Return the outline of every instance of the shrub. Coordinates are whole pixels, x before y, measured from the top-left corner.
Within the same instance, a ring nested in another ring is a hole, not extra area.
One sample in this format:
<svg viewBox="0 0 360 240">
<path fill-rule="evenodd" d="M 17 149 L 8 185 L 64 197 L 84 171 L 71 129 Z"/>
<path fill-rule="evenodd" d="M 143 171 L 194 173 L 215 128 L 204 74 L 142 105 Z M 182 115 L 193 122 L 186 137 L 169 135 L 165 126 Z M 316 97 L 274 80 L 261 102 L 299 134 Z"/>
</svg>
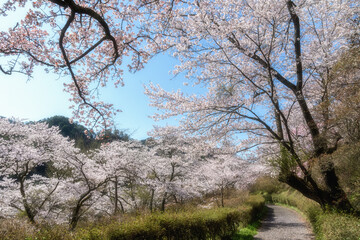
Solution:
<svg viewBox="0 0 360 240">
<path fill-rule="evenodd" d="M 322 215 L 319 218 L 318 226 L 319 225 L 321 229 L 320 234 L 321 238 L 325 240 L 360 240 L 360 219 L 351 216 L 338 213 L 327 213 Z"/>
<path fill-rule="evenodd" d="M 113 218 L 105 218 L 96 223 L 81 223 L 74 232 L 68 231 L 68 227 L 64 225 L 32 225 L 23 220 L 0 220 L 0 239 L 3 240 L 146 240 L 187 240 L 230 239 L 237 230 L 239 226 L 246 226 L 252 221 L 258 217 L 264 206 L 265 200 L 260 194 L 256 196 L 250 196 L 245 200 L 241 197 L 232 200 L 233 207 L 218 208 L 210 209 L 198 209 L 192 208 L 186 211 L 177 211 L 136 216 L 123 216 L 121 222 Z M 237 200 L 239 204 L 236 206 Z"/>
<path fill-rule="evenodd" d="M 163 231 L 157 222 L 153 222 L 148 218 L 140 218 L 133 221 L 125 223 L 119 224 L 113 224 L 109 229 L 107 235 L 108 235 L 108 239 L 113 240 L 125 240 L 129 239 L 134 240 L 141 240 L 146 239 L 151 240 L 162 239 L 163 235 Z"/>
<path fill-rule="evenodd" d="M 111 227 L 108 232 L 109 239 L 113 240 L 138 239 L 167 239 L 171 240 L 190 239 L 203 239 L 230 236 L 235 232 L 238 225 L 240 223 L 241 211 L 235 209 L 223 208 L 208 210 L 199 210 L 195 212 L 156 214 L 124 224 L 116 224 Z"/>
<path fill-rule="evenodd" d="M 104 227 L 100 227 L 82 228 L 77 230 L 76 233 L 76 238 L 74 239 L 85 240 L 102 240 L 107 238 L 106 233 L 107 232 L 103 230 L 107 228 L 103 226 Z"/>
<path fill-rule="evenodd" d="M 284 186 L 283 185 L 285 184 L 280 183 L 277 179 L 269 176 L 264 176 L 257 179 L 254 184 L 251 185 L 250 190 L 251 193 L 264 193 L 271 194 L 276 193 L 282 190 Z"/>
<path fill-rule="evenodd" d="M 180 240 L 185 239 L 189 240 L 194 239 L 230 239 L 233 234 L 237 231 L 237 228 L 240 224 L 244 226 L 257 217 L 263 208 L 265 200 L 260 196 L 250 196 L 244 205 L 234 208 L 222 208 L 197 210 L 192 212 L 176 212 L 150 215 L 125 224 L 116 224 L 110 227 L 108 231 L 108 235 L 110 240 L 141 239 L 157 239 Z"/>
<path fill-rule="evenodd" d="M 5 240 L 21 240 L 26 239 L 27 236 L 32 236 L 36 231 L 35 227 L 26 221 L 22 220 L 14 219 L 1 219 L 0 222 L 0 239 Z"/>
<path fill-rule="evenodd" d="M 260 194 L 265 198 L 266 202 L 272 202 L 272 194 L 278 193 L 288 188 L 286 185 L 275 178 L 268 176 L 264 176 L 259 178 L 255 181 L 255 183 L 250 186 L 250 192 L 253 194 Z"/>
</svg>

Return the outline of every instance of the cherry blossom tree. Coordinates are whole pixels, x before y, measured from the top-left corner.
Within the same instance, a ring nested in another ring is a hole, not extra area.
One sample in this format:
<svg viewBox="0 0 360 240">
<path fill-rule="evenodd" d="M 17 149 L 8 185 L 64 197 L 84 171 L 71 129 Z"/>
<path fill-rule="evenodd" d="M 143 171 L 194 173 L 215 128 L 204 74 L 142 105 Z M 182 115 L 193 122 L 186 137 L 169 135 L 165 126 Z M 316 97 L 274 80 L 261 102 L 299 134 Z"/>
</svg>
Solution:
<svg viewBox="0 0 360 240">
<path fill-rule="evenodd" d="M 236 183 L 243 186 L 245 181 L 239 182 L 239 176 L 245 177 L 242 166 L 230 152 L 234 153 L 234 149 L 228 146 L 220 148 L 213 142 L 199 138 L 188 138 L 182 135 L 174 128 L 157 129 L 157 136 L 144 143 L 136 141 L 116 141 L 104 144 L 98 149 L 84 152 L 74 147 L 74 143 L 61 135 L 59 129 L 43 123 L 26 124 L 19 121 L 4 119 L 0 119 L 0 172 L 1 176 L 0 185 L 0 208 L 2 217 L 12 217 L 23 211 L 32 223 L 43 221 L 62 223 L 68 223 L 71 230 L 75 229 L 81 219 L 88 217 L 93 218 L 135 210 L 148 206 L 151 212 L 155 207 L 164 212 L 166 205 L 172 201 L 176 203 L 214 191 L 220 188 L 222 193 L 225 188 Z M 48 172 L 39 174 L 35 170 L 45 164 Z"/>
<path fill-rule="evenodd" d="M 64 184 L 66 186 L 63 191 L 65 203 L 69 211 L 69 225 L 71 230 L 75 229 L 79 221 L 88 211 L 94 207 L 95 203 L 104 197 L 104 190 L 111 176 L 103 167 L 103 162 L 96 161 L 96 159 L 92 153 L 85 154 L 80 152 L 77 148 L 72 151 L 65 151 L 66 158 L 64 162 L 57 162 L 54 164 L 57 169 L 66 169 L 70 172 L 69 177 L 65 179 Z"/>
<path fill-rule="evenodd" d="M 135 141 L 117 141 L 102 145 L 95 155 L 96 161 L 103 162 L 103 167 L 110 177 L 110 179 L 107 189 L 107 195 L 110 201 L 108 205 L 113 211 L 108 214 L 117 214 L 121 211 L 130 210 L 136 210 L 145 206 L 148 206 L 151 213 L 157 206 L 161 211 L 165 211 L 166 204 L 171 200 L 178 204 L 183 199 L 191 198 L 196 195 L 199 196 L 193 182 L 194 178 L 190 174 L 196 170 L 199 163 L 197 159 L 191 150 L 190 143 L 185 143 L 177 138 L 167 136 L 167 138 L 158 136 L 156 139 L 148 139 L 145 144 Z"/>
<path fill-rule="evenodd" d="M 154 152 L 154 156 L 151 162 L 150 161 L 147 165 L 150 171 L 149 175 L 152 179 L 153 185 L 157 187 L 152 189 L 152 197 L 156 191 L 161 195 L 160 199 L 160 210 L 165 212 L 165 206 L 167 202 L 170 197 L 174 198 L 174 201 L 177 202 L 176 194 L 178 193 L 180 181 L 185 177 L 189 167 L 189 161 L 192 159 L 187 159 L 186 154 L 183 150 L 180 142 L 176 138 L 167 136 L 160 139 L 155 140 L 150 146 Z"/>
<path fill-rule="evenodd" d="M 120 212 L 125 212 L 126 205 L 136 210 L 138 204 L 137 203 L 135 193 L 136 187 L 144 184 L 143 180 L 146 176 L 147 169 L 144 167 L 146 162 L 153 157 L 151 153 L 148 150 L 146 146 L 137 141 L 116 141 L 109 143 L 103 144 L 94 157 L 99 162 L 103 163 L 102 167 L 109 177 L 108 191 L 107 194 L 111 203 L 111 207 L 113 210 L 111 214 L 116 214 Z"/>
<path fill-rule="evenodd" d="M 224 207 L 225 206 L 224 202 L 226 190 L 231 189 L 245 189 L 248 185 L 252 183 L 262 174 L 266 174 L 266 167 L 262 164 L 258 164 L 250 163 L 246 161 L 241 159 L 235 155 L 220 155 L 215 157 L 208 159 L 202 163 L 200 167 L 196 171 L 195 175 L 198 183 L 204 185 L 202 189 L 206 190 L 206 193 L 210 193 L 212 192 L 219 193 L 220 199 L 220 206 Z"/>
<path fill-rule="evenodd" d="M 34 223 L 40 220 L 63 223 L 69 219 L 69 224 L 71 229 L 75 228 L 79 220 L 103 195 L 100 189 L 108 183 L 109 175 L 104 169 L 103 165 L 74 147 L 74 143 L 61 135 L 58 128 L 54 127 L 49 128 L 46 123 L 26 124 L 19 121 L 4 119 L 0 119 L 0 173 L 2 177 L 1 183 L 0 205 L 3 210 L 2 214 L 8 216 L 14 216 L 20 211 L 25 213 L 29 220 Z M 52 169 L 49 173 L 36 174 L 36 170 L 45 164 Z"/>
<path fill-rule="evenodd" d="M 156 120 L 182 114 L 187 117 L 182 124 L 187 132 L 205 134 L 224 138 L 232 136 L 240 142 L 240 149 L 247 150 L 251 149 L 260 150 L 262 145 L 271 144 L 276 153 L 283 149 L 295 165 L 281 174 L 281 180 L 298 190 L 308 197 L 318 202 L 324 207 L 328 205 L 347 211 L 353 210 L 344 192 L 339 185 L 334 167 L 330 164 L 325 164 L 323 175 L 325 186 L 321 186 L 311 175 L 311 169 L 302 163 L 305 156 L 317 157 L 334 151 L 338 140 L 336 131 L 332 132 L 328 120 L 331 115 L 329 100 L 330 81 L 329 71 L 342 53 L 350 49 L 349 40 L 359 32 L 359 26 L 354 19 L 359 11 L 360 5 L 358 1 L 351 0 L 341 1 L 311 1 L 282 1 L 254 0 L 234 1 L 223 1 L 167 2 L 172 8 L 172 13 L 166 21 L 160 22 L 154 31 L 161 32 L 164 37 L 161 42 L 163 49 L 171 48 L 174 54 L 182 63 L 175 68 L 175 73 L 185 72 L 189 78 L 195 79 L 194 85 L 202 85 L 209 90 L 205 95 L 186 95 L 180 92 L 168 92 L 156 85 L 151 85 L 145 90 L 152 101 L 152 105 L 163 110 L 162 114 L 155 115 Z M 299 177 L 296 173 L 296 166 L 302 171 L 304 177 Z M 323 110 L 318 114 L 314 108 L 321 105 Z"/>
<path fill-rule="evenodd" d="M 0 119 L 0 173 L 3 178 L 1 182 L 1 206 L 8 209 L 2 212 L 13 216 L 17 211 L 23 211 L 31 222 L 35 223 L 37 219 L 44 219 L 51 215 L 53 210 L 53 206 L 58 203 L 58 199 L 54 198 L 55 193 L 59 190 L 64 177 L 60 174 L 52 177 L 48 177 L 36 174 L 36 169 L 41 166 L 55 162 L 59 163 L 64 161 L 63 151 L 73 144 L 59 134 L 59 130 L 55 127 L 49 128 L 45 123 L 29 124 L 25 124 L 18 121 L 6 119 Z"/>
<path fill-rule="evenodd" d="M 164 211 L 166 203 L 172 200 L 176 203 L 196 197 L 201 197 L 206 194 L 215 192 L 222 195 L 221 199 L 223 200 L 225 190 L 231 188 L 245 188 L 251 182 L 258 177 L 260 173 L 264 173 L 265 169 L 263 165 L 256 165 L 261 168 L 254 168 L 254 171 L 249 168 L 252 164 L 236 156 L 237 147 L 232 145 L 227 142 L 220 144 L 216 139 L 212 139 L 208 137 L 192 136 L 185 136 L 179 128 L 175 127 L 156 127 L 152 133 L 153 139 L 149 140 L 148 144 L 150 148 L 155 150 L 155 158 L 147 164 L 151 170 L 149 176 L 154 176 L 150 179 L 155 187 L 156 193 L 160 194 L 160 210 Z"/>
</svg>

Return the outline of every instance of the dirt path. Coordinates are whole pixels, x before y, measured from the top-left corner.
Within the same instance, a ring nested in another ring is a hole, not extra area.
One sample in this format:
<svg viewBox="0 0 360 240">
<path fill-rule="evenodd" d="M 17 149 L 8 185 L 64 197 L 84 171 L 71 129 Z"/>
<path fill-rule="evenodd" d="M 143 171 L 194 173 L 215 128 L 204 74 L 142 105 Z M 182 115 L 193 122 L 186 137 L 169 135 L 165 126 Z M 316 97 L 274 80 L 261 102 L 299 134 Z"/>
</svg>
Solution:
<svg viewBox="0 0 360 240">
<path fill-rule="evenodd" d="M 288 208 L 283 207 L 274 205 L 267 205 L 268 209 L 268 213 L 266 217 L 262 222 L 262 224 L 257 234 L 254 239 L 259 240 L 310 240 L 315 239 L 313 234 L 311 230 L 301 215 L 295 211 Z"/>
</svg>

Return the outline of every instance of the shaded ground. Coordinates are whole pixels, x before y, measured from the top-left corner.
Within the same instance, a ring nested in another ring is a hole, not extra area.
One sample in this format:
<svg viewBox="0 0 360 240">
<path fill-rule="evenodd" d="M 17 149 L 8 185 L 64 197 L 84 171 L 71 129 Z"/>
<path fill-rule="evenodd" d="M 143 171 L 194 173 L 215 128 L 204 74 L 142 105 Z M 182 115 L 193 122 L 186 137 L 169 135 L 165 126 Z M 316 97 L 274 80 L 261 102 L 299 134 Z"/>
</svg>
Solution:
<svg viewBox="0 0 360 240">
<path fill-rule="evenodd" d="M 259 229 L 257 234 L 254 239 L 259 240 L 310 240 L 314 239 L 314 235 L 313 235 L 311 230 L 305 221 L 300 214 L 293 210 L 284 207 L 273 205 L 267 205 L 268 211 L 267 215 L 263 221 L 261 226 Z"/>
</svg>

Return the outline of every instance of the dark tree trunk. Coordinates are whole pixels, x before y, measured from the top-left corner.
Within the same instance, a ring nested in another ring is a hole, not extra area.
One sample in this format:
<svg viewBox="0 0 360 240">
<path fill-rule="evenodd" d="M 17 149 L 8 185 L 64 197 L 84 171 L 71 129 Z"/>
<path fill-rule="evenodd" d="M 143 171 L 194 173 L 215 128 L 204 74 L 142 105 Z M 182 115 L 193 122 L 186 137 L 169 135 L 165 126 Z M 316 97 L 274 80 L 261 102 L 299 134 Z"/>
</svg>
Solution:
<svg viewBox="0 0 360 240">
<path fill-rule="evenodd" d="M 81 205 L 79 204 L 78 203 L 74 209 L 73 208 L 72 216 L 70 222 L 70 230 L 73 231 L 75 229 L 80 218 L 80 213 Z"/>
<path fill-rule="evenodd" d="M 179 202 L 175 194 L 172 195 L 175 203 L 178 204 Z"/>
<path fill-rule="evenodd" d="M 151 189 L 151 196 L 150 200 L 149 207 L 151 214 L 153 211 L 153 203 L 155 190 L 153 189 Z"/>
<path fill-rule="evenodd" d="M 320 204 L 320 205 L 324 211 L 327 208 L 331 208 L 342 211 L 342 212 L 360 214 L 355 211 L 348 198 L 346 194 L 340 186 L 335 171 L 334 167 L 332 163 L 326 163 L 326 166 L 322 166 L 322 174 L 324 178 L 326 184 L 325 189 L 320 188 L 314 189 L 312 185 L 305 178 L 301 178 L 296 175 L 296 173 L 291 173 L 279 179 L 281 181 L 287 184 L 291 187 L 299 191 L 306 197 L 315 201 Z"/>
<path fill-rule="evenodd" d="M 295 10 L 295 5 L 292 0 L 288 0 L 287 5 L 288 9 L 294 29 L 294 51 L 296 59 L 296 73 L 297 79 L 296 86 L 291 88 L 296 97 L 296 99 L 299 105 L 306 123 L 310 131 L 312 138 L 316 156 L 320 156 L 322 154 L 326 152 L 327 148 L 326 142 L 321 135 L 318 127 L 309 109 L 303 93 L 303 83 L 304 85 L 303 76 L 302 56 L 301 47 L 301 31 L 300 20 Z"/>
<path fill-rule="evenodd" d="M 89 191 L 85 193 L 81 195 L 81 196 L 77 202 L 75 207 L 73 209 L 70 222 L 70 230 L 73 231 L 76 227 L 81 216 L 81 210 L 84 205 L 85 202 L 91 198 L 91 191 Z"/>
<path fill-rule="evenodd" d="M 121 210 L 121 214 L 122 212 L 124 215 L 125 211 L 124 206 L 123 205 L 121 201 L 120 202 L 120 198 L 118 201 L 120 205 Z"/>
<path fill-rule="evenodd" d="M 224 187 L 221 187 L 221 206 L 224 207 Z"/>
<path fill-rule="evenodd" d="M 315 151 L 315 156 L 319 156 L 322 154 L 326 153 L 327 149 L 327 143 L 320 133 L 319 129 L 314 119 L 313 118 L 311 113 L 304 98 L 302 91 L 299 91 L 296 93 L 297 101 L 301 109 L 303 116 L 310 131 L 311 137 L 312 135 L 313 144 Z"/>
<path fill-rule="evenodd" d="M 161 212 L 164 212 L 165 210 L 166 201 L 167 197 L 167 192 L 165 192 L 163 197 L 160 209 Z"/>
<path fill-rule="evenodd" d="M 114 215 L 115 215 L 119 212 L 118 205 L 118 178 L 116 175 L 114 183 L 115 192 L 114 195 L 115 193 L 114 199 L 115 197 L 114 208 Z"/>
<path fill-rule="evenodd" d="M 334 206 L 336 209 L 341 210 L 347 212 L 351 212 L 355 211 L 349 200 L 346 194 L 339 184 L 338 178 L 335 171 L 334 164 L 331 162 L 326 162 L 321 165 L 321 170 L 327 187 L 328 187 L 326 199 L 329 206 Z"/>
<path fill-rule="evenodd" d="M 295 175 L 295 173 L 291 173 L 287 175 L 280 178 L 279 179 L 280 181 L 285 183 L 291 187 L 295 189 L 304 195 L 304 196 L 317 202 L 323 207 L 324 206 L 324 202 L 322 200 L 320 192 L 315 191 L 313 187 L 305 180 Z"/>
<path fill-rule="evenodd" d="M 275 119 L 276 121 L 277 133 L 280 139 L 284 139 L 284 136 L 282 128 L 281 117 L 279 113 L 276 109 L 274 109 Z M 277 104 L 278 106 L 278 103 Z"/>
<path fill-rule="evenodd" d="M 20 184 L 20 191 L 22 198 L 23 205 L 25 210 L 25 212 L 30 222 L 34 224 L 36 223 L 35 220 L 35 214 L 31 208 L 27 201 L 25 190 L 24 182 L 25 180 L 25 176 L 27 175 L 25 175 L 19 178 Z"/>
</svg>

